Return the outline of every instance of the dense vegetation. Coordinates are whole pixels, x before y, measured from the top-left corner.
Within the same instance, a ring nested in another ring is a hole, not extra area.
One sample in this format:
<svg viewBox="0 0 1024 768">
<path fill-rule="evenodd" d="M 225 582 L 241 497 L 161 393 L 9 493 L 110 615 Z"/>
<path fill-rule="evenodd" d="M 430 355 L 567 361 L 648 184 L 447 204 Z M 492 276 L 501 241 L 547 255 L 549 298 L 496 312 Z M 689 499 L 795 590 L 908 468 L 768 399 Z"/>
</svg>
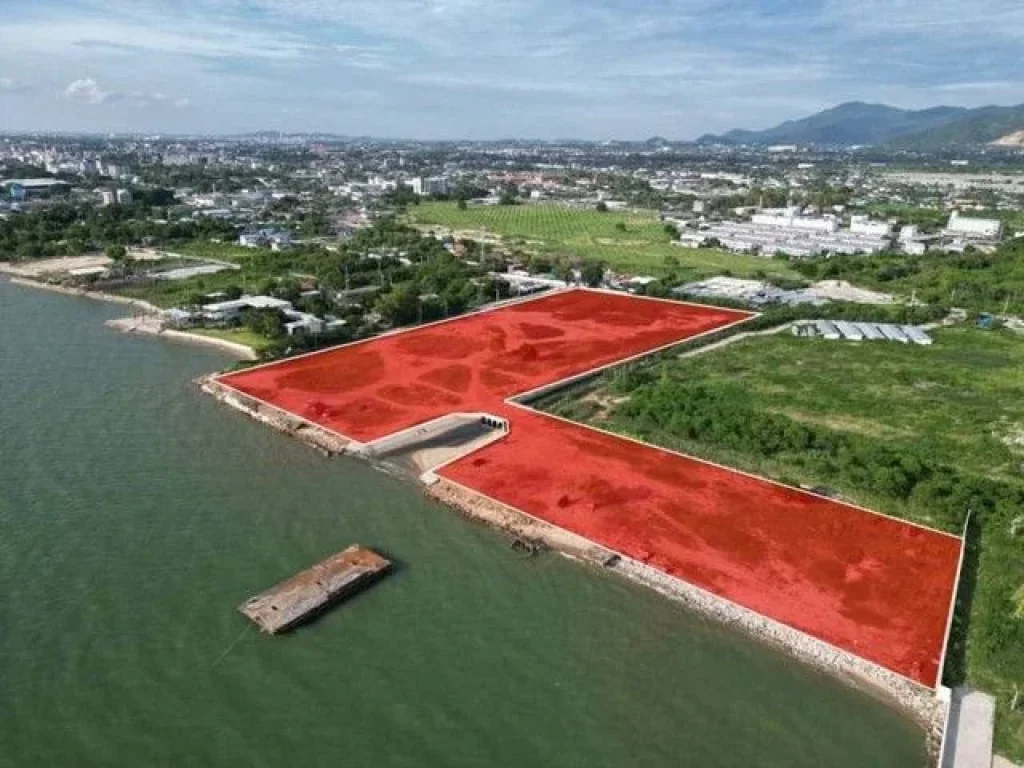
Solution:
<svg viewBox="0 0 1024 768">
<path fill-rule="evenodd" d="M 1008 107 L 988 106 L 968 111 L 962 118 L 945 125 L 937 126 L 929 130 L 896 139 L 890 143 L 891 148 L 912 150 L 920 152 L 933 152 L 948 148 L 975 145 L 984 145 L 1024 128 L 1024 104 Z"/>
<path fill-rule="evenodd" d="M 840 256 L 793 263 L 794 268 L 809 280 L 842 279 L 854 283 L 908 296 L 915 295 L 918 301 L 964 307 L 972 310 L 1017 314 L 1024 313 L 1024 237 L 1005 242 L 993 255 L 970 250 L 962 254 L 931 252 L 921 256 L 886 253 L 867 256 Z"/>
<path fill-rule="evenodd" d="M 1010 332 L 958 327 L 935 331 L 935 346 L 924 348 L 888 343 L 836 343 L 781 335 L 747 340 L 708 354 L 682 359 L 671 357 L 610 372 L 584 392 L 570 393 L 544 405 L 558 413 L 790 483 L 816 487 L 881 511 L 960 533 L 969 509 L 973 515 L 946 670 L 946 683 L 967 681 L 998 696 L 997 749 L 1018 760 L 1024 756 L 1024 713 L 1010 709 L 1018 685 L 1024 685 L 1024 613 L 1020 602 L 1024 583 L 1024 364 L 1024 339 Z"/>
<path fill-rule="evenodd" d="M 166 307 L 200 305 L 214 292 L 235 298 L 244 292 L 270 295 L 291 301 L 297 308 L 323 318 L 329 313 L 347 320 L 347 329 L 329 338 L 302 339 L 284 338 L 283 322 L 271 313 L 252 313 L 243 324 L 248 331 L 280 343 L 264 347 L 267 354 L 276 354 L 287 348 L 298 349 L 309 343 L 334 343 L 373 332 L 379 325 L 398 326 L 456 315 L 508 294 L 506 286 L 487 278 L 487 265 L 472 264 L 457 258 L 437 240 L 390 219 L 383 219 L 346 241 L 328 248 L 319 244 L 303 245 L 279 251 L 206 241 L 186 242 L 178 250 L 185 254 L 233 262 L 241 269 L 170 282 L 144 278 L 122 280 L 107 288 Z M 318 288 L 319 295 L 304 297 L 301 293 Z M 371 288 L 363 293 L 349 294 L 361 288 Z"/>
<path fill-rule="evenodd" d="M 166 191 L 154 190 L 143 194 L 130 206 L 115 205 L 103 207 L 66 202 L 0 220 L 0 252 L 5 258 L 24 260 L 48 257 L 73 256 L 104 249 L 107 245 L 150 244 L 174 244 L 193 240 L 225 237 L 233 240 L 235 233 L 234 225 L 212 218 L 169 220 Z M 154 201 L 163 202 L 159 205 L 150 205 Z"/>
</svg>

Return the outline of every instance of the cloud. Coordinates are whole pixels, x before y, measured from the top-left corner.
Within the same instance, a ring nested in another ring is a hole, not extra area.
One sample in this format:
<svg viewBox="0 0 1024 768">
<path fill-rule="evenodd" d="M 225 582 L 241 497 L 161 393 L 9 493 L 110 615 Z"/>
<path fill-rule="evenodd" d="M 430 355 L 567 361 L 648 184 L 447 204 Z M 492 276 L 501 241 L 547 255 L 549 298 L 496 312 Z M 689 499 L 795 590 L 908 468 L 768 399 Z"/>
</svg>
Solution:
<svg viewBox="0 0 1024 768">
<path fill-rule="evenodd" d="M 103 90 L 94 78 L 86 78 L 74 81 L 68 85 L 64 92 L 64 97 L 69 100 L 92 105 L 100 105 L 118 98 L 119 94 Z"/>
<path fill-rule="evenodd" d="M 253 26 L 237 27 L 231 25 L 172 18 L 154 13 L 144 18 L 134 17 L 127 13 L 103 20 L 86 17 L 75 19 L 63 18 L 57 19 L 5 20 L 0 29 L 0 48 L 8 55 L 46 54 L 65 59 L 69 57 L 69 49 L 77 49 L 86 54 L 117 57 L 123 60 L 127 56 L 156 53 L 185 56 L 236 57 L 263 59 L 294 59 L 317 47 L 293 35 Z"/>
<path fill-rule="evenodd" d="M 64 99 L 83 104 L 94 105 L 100 105 L 118 102 L 137 107 L 172 106 L 176 108 L 187 107 L 190 103 L 188 97 L 173 97 L 159 91 L 145 91 L 137 90 L 126 93 L 122 92 L 106 90 L 93 78 L 83 78 L 69 84 L 62 94 Z"/>
<path fill-rule="evenodd" d="M 62 14 L 46 13 L 30 2 L 6 9 L 0 35 L 6 77 L 37 80 L 58 90 L 69 81 L 80 83 L 63 102 L 66 122 L 91 118 L 160 129 L 174 122 L 207 131 L 278 127 L 405 135 L 631 137 L 659 134 L 680 139 L 736 127 L 763 127 L 847 100 L 886 101 L 897 106 L 920 107 L 950 102 L 966 106 L 1024 101 L 1024 84 L 1017 71 L 1024 34 L 1024 4 L 1013 0 L 935 0 L 764 0 L 756 4 L 727 0 L 227 0 L 50 0 L 44 5 L 61 4 Z M 183 82 L 218 110 L 185 109 L 190 99 L 175 89 Z M 72 111 L 72 102 L 115 104 L 110 110 Z"/>
</svg>

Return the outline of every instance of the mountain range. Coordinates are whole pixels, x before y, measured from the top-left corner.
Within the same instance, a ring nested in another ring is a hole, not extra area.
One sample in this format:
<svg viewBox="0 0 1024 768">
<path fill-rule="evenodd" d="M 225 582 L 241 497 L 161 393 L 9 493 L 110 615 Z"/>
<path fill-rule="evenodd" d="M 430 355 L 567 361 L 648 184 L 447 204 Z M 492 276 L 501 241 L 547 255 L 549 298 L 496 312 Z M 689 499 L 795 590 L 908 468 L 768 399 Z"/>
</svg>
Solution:
<svg viewBox="0 0 1024 768">
<path fill-rule="evenodd" d="M 906 110 L 880 104 L 849 102 L 801 119 L 788 121 L 769 129 L 760 131 L 735 130 L 719 135 L 705 135 L 696 140 L 701 144 L 752 145 L 770 145 L 785 144 L 842 146 L 865 145 L 882 145 L 897 149 L 928 151 L 975 145 L 1024 146 L 1021 133 L 1024 129 L 1024 104 L 1011 107 L 985 107 L 973 109 L 943 106 L 922 110 Z"/>
</svg>

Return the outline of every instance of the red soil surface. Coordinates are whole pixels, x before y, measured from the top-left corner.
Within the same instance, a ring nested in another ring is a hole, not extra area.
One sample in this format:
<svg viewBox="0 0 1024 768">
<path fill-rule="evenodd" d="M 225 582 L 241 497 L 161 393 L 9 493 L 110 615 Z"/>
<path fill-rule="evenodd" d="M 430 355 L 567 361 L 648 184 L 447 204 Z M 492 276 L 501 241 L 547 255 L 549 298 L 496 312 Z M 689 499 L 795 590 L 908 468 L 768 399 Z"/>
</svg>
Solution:
<svg viewBox="0 0 1024 768">
<path fill-rule="evenodd" d="M 506 307 L 224 376 L 220 382 L 363 443 L 456 411 L 495 411 L 506 398 L 746 319 L 750 314 L 726 309 L 634 298 L 624 295 L 580 290 L 549 295 Z"/>
<path fill-rule="evenodd" d="M 512 396 L 745 319 L 743 312 L 587 291 L 572 291 L 222 377 L 220 382 L 359 441 L 373 440 L 454 411 L 485 411 L 509 419 L 510 435 L 440 470 L 442 476 L 527 513 L 576 533 L 931 687 L 936 684 L 960 549 L 960 540 L 816 496 L 566 422 L 505 402 Z"/>
</svg>

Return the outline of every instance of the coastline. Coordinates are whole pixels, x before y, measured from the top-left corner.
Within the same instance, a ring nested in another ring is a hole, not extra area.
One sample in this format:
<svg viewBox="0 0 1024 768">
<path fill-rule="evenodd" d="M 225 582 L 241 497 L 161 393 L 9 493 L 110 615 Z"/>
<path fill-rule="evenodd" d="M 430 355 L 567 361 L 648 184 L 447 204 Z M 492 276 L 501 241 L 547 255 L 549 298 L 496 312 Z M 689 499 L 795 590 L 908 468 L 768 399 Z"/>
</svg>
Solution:
<svg viewBox="0 0 1024 768">
<path fill-rule="evenodd" d="M 791 658 L 826 673 L 911 717 L 925 732 L 930 765 L 936 764 L 944 735 L 948 707 L 942 689 L 939 694 L 876 665 L 714 595 L 681 580 L 619 554 L 581 536 L 559 528 L 429 472 L 422 474 L 424 494 L 465 516 L 527 543 L 539 542 L 565 556 L 618 575 L 658 593 L 713 622 L 734 628 L 756 641 L 769 644 Z M 351 455 L 367 458 L 364 445 L 327 431 L 284 412 L 269 408 L 223 385 L 212 375 L 195 380 L 204 392 L 253 418 L 297 439 L 328 456 Z M 251 360 L 257 358 L 250 346 L 174 330 L 162 330 L 156 316 L 162 310 L 147 302 L 100 292 L 55 285 L 21 277 L 6 278 L 13 284 L 134 307 L 143 311 L 143 316 L 108 320 L 106 325 L 122 332 L 158 336 L 189 343 L 215 347 Z"/>
<path fill-rule="evenodd" d="M 129 317 L 112 319 L 105 322 L 106 326 L 123 333 L 136 334 L 158 337 L 191 344 L 217 348 L 242 360 L 257 360 L 258 356 L 253 348 L 243 344 L 209 336 L 170 329 L 163 329 L 160 322 L 154 315 L 147 315 L 140 317 Z"/>
<path fill-rule="evenodd" d="M 946 724 L 948 698 L 943 688 L 936 692 L 873 663 L 644 564 L 624 556 L 586 538 L 536 518 L 426 470 L 420 477 L 423 493 L 471 520 L 483 523 L 528 546 L 540 544 L 567 557 L 621 577 L 652 590 L 715 623 L 735 629 L 758 642 L 765 643 L 792 658 L 865 693 L 911 718 L 925 733 L 930 764 L 937 764 Z M 219 383 L 214 375 L 198 378 L 197 386 L 217 400 L 278 431 L 298 439 L 328 456 L 348 455 L 367 459 L 365 446 L 262 403 Z"/>
<path fill-rule="evenodd" d="M 135 307 L 151 314 L 158 314 L 163 311 L 157 306 L 143 300 L 125 297 L 98 291 L 93 291 L 82 288 L 74 288 L 45 282 L 21 276 L 0 268 L 0 274 L 7 275 L 7 279 L 11 284 L 48 291 L 65 295 L 85 298 Z"/>
<path fill-rule="evenodd" d="M 732 628 L 873 697 L 910 717 L 926 732 L 929 756 L 937 760 L 946 723 L 947 706 L 942 696 L 886 669 L 649 566 L 615 552 L 574 533 L 564 530 L 428 471 L 423 477 L 425 494 L 469 519 L 488 525 L 519 540 L 537 542 L 567 557 L 611 573 L 652 590 L 714 623 Z"/>
<path fill-rule="evenodd" d="M 104 292 L 52 284 L 13 274 L 0 267 L 0 275 L 4 275 L 11 284 L 76 297 L 89 299 L 127 306 L 142 311 L 142 315 L 115 319 L 105 322 L 106 326 L 124 333 L 132 333 L 158 337 L 191 344 L 216 348 L 242 360 L 258 360 L 258 355 L 254 349 L 246 345 L 217 338 L 170 329 L 163 329 L 157 319 L 163 310 L 159 307 L 143 300 L 130 298 Z"/>
</svg>

